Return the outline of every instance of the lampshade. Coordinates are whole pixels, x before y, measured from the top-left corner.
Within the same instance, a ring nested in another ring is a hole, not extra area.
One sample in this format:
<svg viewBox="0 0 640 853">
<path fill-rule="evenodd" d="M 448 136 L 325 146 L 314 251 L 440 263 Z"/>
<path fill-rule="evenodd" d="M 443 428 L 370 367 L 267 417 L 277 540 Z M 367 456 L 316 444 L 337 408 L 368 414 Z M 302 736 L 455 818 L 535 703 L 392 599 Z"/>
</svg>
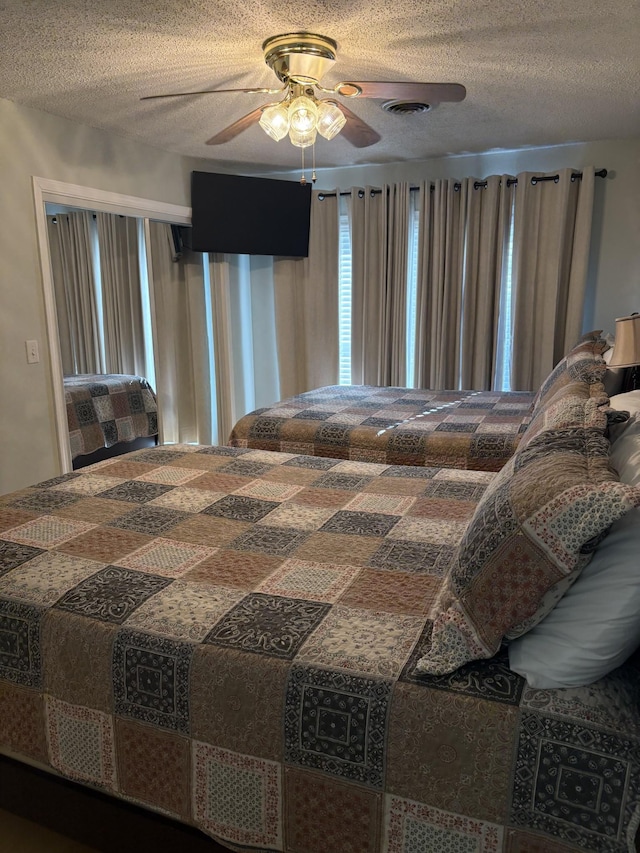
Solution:
<svg viewBox="0 0 640 853">
<path fill-rule="evenodd" d="M 266 133 L 274 139 L 278 141 L 285 137 L 289 130 L 289 115 L 286 107 L 282 104 L 277 104 L 266 108 L 263 111 L 259 120 L 259 124 Z"/>
<path fill-rule="evenodd" d="M 615 341 L 612 358 L 609 363 L 609 368 L 630 367 L 640 365 L 640 313 L 635 313 L 628 316 L 616 319 L 615 334 Z"/>
<path fill-rule="evenodd" d="M 318 109 L 316 103 L 310 98 L 304 95 L 301 95 L 293 100 L 289 107 L 289 115 L 290 129 L 300 133 L 308 133 L 315 129 L 318 115 Z"/>
<path fill-rule="evenodd" d="M 320 101 L 318 108 L 317 131 L 325 138 L 329 140 L 333 138 L 339 133 L 346 123 L 346 118 L 344 114 L 337 105 L 326 101 Z"/>
<path fill-rule="evenodd" d="M 293 145 L 302 148 L 308 147 L 314 144 L 317 134 L 315 127 L 308 131 L 304 132 L 298 131 L 291 125 L 289 132 L 289 139 Z"/>
</svg>

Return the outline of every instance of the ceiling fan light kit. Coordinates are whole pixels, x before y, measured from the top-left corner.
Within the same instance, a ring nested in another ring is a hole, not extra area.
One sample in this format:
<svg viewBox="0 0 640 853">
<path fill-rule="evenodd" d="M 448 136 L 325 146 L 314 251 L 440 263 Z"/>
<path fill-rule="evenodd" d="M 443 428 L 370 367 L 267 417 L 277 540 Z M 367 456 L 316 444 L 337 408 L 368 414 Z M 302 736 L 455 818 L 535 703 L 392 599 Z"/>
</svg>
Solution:
<svg viewBox="0 0 640 853">
<path fill-rule="evenodd" d="M 289 132 L 290 123 L 288 110 L 284 104 L 275 104 L 265 108 L 260 116 L 259 123 L 263 130 L 276 141 L 283 139 Z"/>
<path fill-rule="evenodd" d="M 337 105 L 332 102 L 314 99 L 312 92 L 303 95 L 299 95 L 291 100 L 286 98 L 283 102 L 265 107 L 259 119 L 259 125 L 274 140 L 279 141 L 288 135 L 292 144 L 298 147 L 307 147 L 313 144 L 318 133 L 328 140 L 333 139 L 345 125 L 346 117 Z"/>
<path fill-rule="evenodd" d="M 289 105 L 289 110 L 290 132 L 294 131 L 299 134 L 310 134 L 316 127 L 318 112 L 317 106 L 313 99 L 305 95 L 302 95 L 295 98 Z"/>
<path fill-rule="evenodd" d="M 344 136 L 349 143 L 360 148 L 375 144 L 381 137 L 374 129 L 334 98 L 338 96 L 346 99 L 375 98 L 394 103 L 395 108 L 385 105 L 387 111 L 402 114 L 423 112 L 444 101 L 459 102 L 466 97 L 465 87 L 455 83 L 436 83 L 368 81 L 344 81 L 326 89 L 320 82 L 336 60 L 337 42 L 327 36 L 306 32 L 293 32 L 270 37 L 263 42 L 262 48 L 265 62 L 283 85 L 279 88 L 225 89 L 147 96 L 143 99 L 232 92 L 282 94 L 284 100 L 257 108 L 207 140 L 208 145 L 225 144 L 256 122 L 272 139 L 279 141 L 288 136 L 293 145 L 303 149 L 314 144 L 318 133 L 328 140 L 334 139 L 344 128 Z M 332 96 L 328 98 L 316 97 L 315 90 Z"/>
<path fill-rule="evenodd" d="M 333 103 L 328 101 L 319 101 L 318 112 L 317 130 L 325 139 L 330 140 L 334 138 L 342 129 L 347 121 L 346 117 L 339 107 Z"/>
</svg>

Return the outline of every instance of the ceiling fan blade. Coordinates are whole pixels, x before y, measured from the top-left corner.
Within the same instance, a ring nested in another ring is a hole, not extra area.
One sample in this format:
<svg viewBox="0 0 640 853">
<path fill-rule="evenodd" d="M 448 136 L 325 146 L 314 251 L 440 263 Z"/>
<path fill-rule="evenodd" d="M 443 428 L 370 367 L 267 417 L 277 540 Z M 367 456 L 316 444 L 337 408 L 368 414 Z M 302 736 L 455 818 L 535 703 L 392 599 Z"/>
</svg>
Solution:
<svg viewBox="0 0 640 853">
<path fill-rule="evenodd" d="M 140 100 L 146 100 L 168 98 L 217 93 L 228 93 L 239 92 L 253 94 L 271 94 L 285 91 L 285 87 L 275 89 L 271 88 L 241 88 L 221 89 L 203 90 L 188 92 L 162 94 L 145 96 L 140 98 Z"/>
<path fill-rule="evenodd" d="M 214 145 L 223 144 L 233 139 L 260 119 L 261 114 L 266 106 L 262 105 L 239 119 L 206 141 L 206 145 Z"/>
<path fill-rule="evenodd" d="M 346 117 L 347 121 L 341 131 L 341 135 L 354 146 L 360 148 L 368 147 L 380 141 L 381 137 L 376 131 L 359 117 L 341 103 L 331 100 L 330 102 L 336 104 Z"/>
<path fill-rule="evenodd" d="M 453 83 L 438 83 L 363 81 L 346 81 L 337 84 L 334 91 L 338 94 L 348 97 L 356 97 L 375 98 L 395 100 L 410 100 L 424 102 L 431 104 L 446 102 L 458 102 L 463 100 L 467 94 L 464 85 Z"/>
</svg>

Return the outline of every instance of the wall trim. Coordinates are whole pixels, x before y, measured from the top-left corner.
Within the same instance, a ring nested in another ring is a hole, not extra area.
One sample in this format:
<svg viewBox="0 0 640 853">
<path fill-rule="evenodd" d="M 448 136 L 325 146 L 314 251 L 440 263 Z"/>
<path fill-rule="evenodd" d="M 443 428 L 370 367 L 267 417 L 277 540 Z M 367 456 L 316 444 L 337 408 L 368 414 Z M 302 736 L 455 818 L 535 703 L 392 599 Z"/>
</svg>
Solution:
<svg viewBox="0 0 640 853">
<path fill-rule="evenodd" d="M 40 177 L 32 176 L 37 238 L 41 270 L 49 358 L 54 420 L 58 450 L 60 473 L 67 473 L 73 470 L 69 443 L 62 366 L 49 245 L 47 232 L 45 204 L 49 202 L 69 205 L 75 207 L 169 222 L 176 224 L 191 224 L 191 209 L 184 206 L 110 192 Z"/>
</svg>

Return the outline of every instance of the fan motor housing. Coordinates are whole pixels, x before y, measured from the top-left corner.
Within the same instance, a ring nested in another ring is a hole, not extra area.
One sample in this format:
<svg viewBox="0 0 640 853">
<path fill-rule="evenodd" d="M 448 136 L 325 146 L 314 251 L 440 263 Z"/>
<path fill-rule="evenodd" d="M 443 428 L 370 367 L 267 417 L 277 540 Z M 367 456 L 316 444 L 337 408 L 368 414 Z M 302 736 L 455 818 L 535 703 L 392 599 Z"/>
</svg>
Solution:
<svg viewBox="0 0 640 853">
<path fill-rule="evenodd" d="M 262 46 L 265 62 L 274 72 L 279 79 L 286 83 L 290 80 L 297 82 L 315 84 L 321 79 L 336 59 L 337 44 L 332 38 L 312 33 L 298 32 L 274 36 L 264 41 Z"/>
</svg>

